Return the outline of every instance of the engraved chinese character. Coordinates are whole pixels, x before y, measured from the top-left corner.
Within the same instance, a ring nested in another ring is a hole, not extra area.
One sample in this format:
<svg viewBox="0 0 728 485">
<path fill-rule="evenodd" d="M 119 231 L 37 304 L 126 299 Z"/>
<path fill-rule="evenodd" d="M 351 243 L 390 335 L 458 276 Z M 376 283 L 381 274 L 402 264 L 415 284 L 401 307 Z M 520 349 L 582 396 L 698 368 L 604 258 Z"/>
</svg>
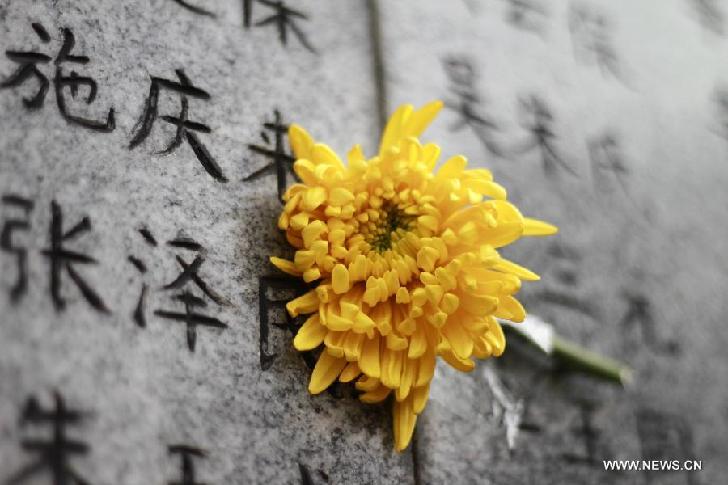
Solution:
<svg viewBox="0 0 728 485">
<path fill-rule="evenodd" d="M 215 17 L 215 15 L 211 12 L 193 4 L 185 0 L 171 0 L 183 8 L 195 14 L 204 16 Z"/>
<path fill-rule="evenodd" d="M 309 41 L 297 22 L 303 20 L 308 20 L 308 16 L 301 11 L 290 8 L 283 1 L 277 0 L 243 0 L 243 25 L 245 29 L 249 29 L 252 25 L 256 27 L 262 27 L 272 25 L 276 27 L 281 44 L 287 45 L 289 29 L 294 34 L 302 46 L 311 52 L 315 53 L 316 51 Z M 259 4 L 273 11 L 272 14 L 259 20 L 253 24 L 252 21 L 253 8 L 255 4 Z"/>
<path fill-rule="evenodd" d="M 211 130 L 208 125 L 188 119 L 189 103 L 189 98 L 204 100 L 210 100 L 209 93 L 193 85 L 182 69 L 176 71 L 178 81 L 174 81 L 152 76 L 149 94 L 145 104 L 145 109 L 135 126 L 135 133 L 129 145 L 131 151 L 143 142 L 151 133 L 155 121 L 159 118 L 175 126 L 175 135 L 166 148 L 157 153 L 163 155 L 170 154 L 176 150 L 186 141 L 207 173 L 219 182 L 228 182 L 220 167 L 205 146 L 200 140 L 197 133 L 210 134 Z M 180 107 L 179 116 L 164 115 L 159 117 L 158 111 L 159 95 L 162 90 L 173 92 L 179 96 Z"/>
<path fill-rule="evenodd" d="M 612 40 L 612 27 L 606 14 L 585 6 L 573 4 L 570 10 L 569 19 L 569 25 L 574 53 L 577 60 L 586 63 L 596 63 L 603 74 L 610 74 L 618 79 L 622 79 L 618 56 Z"/>
<path fill-rule="evenodd" d="M 582 452 L 567 452 L 562 454 L 563 459 L 571 463 L 579 463 L 587 465 L 593 465 L 598 463 L 600 457 L 597 452 L 597 448 L 600 431 L 593 424 L 595 407 L 593 403 L 582 401 L 577 403 L 579 411 L 578 416 L 578 424 L 572 430 L 577 437 L 577 442 L 581 441 Z"/>
<path fill-rule="evenodd" d="M 28 285 L 28 250 L 24 247 L 16 242 L 13 235 L 22 232 L 27 232 L 30 228 L 30 214 L 34 206 L 34 201 L 14 194 L 8 194 L 2 196 L 2 202 L 3 206 L 15 208 L 22 216 L 15 218 L 8 218 L 3 224 L 0 233 L 0 250 L 14 255 L 16 259 L 16 281 L 10 291 L 10 297 L 12 302 L 16 303 L 27 293 Z"/>
<path fill-rule="evenodd" d="M 692 460 L 696 458 L 694 444 L 693 431 L 684 417 L 676 414 L 671 414 L 655 409 L 643 407 L 636 410 L 637 426 L 637 434 L 640 441 L 642 460 Z M 659 474 L 645 474 L 647 485 L 663 483 L 665 476 Z M 692 485 L 699 483 L 697 479 L 697 474 L 688 471 L 684 471 L 685 484 Z M 666 472 L 674 475 L 675 471 Z"/>
<path fill-rule="evenodd" d="M 144 328 L 147 326 L 146 310 L 149 288 L 149 286 L 146 281 L 143 281 L 137 303 L 132 315 L 135 322 L 139 327 Z M 133 255 L 129 255 L 128 260 L 133 266 L 143 277 L 147 272 L 147 266 L 141 258 Z M 146 228 L 142 228 L 137 230 L 149 247 L 157 247 L 157 242 L 152 233 Z"/>
<path fill-rule="evenodd" d="M 193 293 L 188 287 L 193 285 L 217 305 L 225 305 L 229 303 L 209 286 L 199 274 L 200 269 L 205 260 L 204 248 L 192 239 L 184 237 L 179 237 L 167 243 L 172 247 L 190 250 L 196 253 L 194 260 L 190 264 L 178 254 L 176 260 L 182 269 L 181 273 L 171 282 L 162 288 L 166 291 L 179 290 L 172 297 L 174 301 L 182 304 L 184 311 L 161 309 L 156 310 L 154 314 L 160 318 L 185 324 L 188 349 L 194 353 L 196 346 L 198 327 L 225 329 L 229 326 L 217 318 L 203 313 L 197 310 L 207 308 L 207 301 Z"/>
<path fill-rule="evenodd" d="M 259 276 L 259 303 L 260 337 L 259 347 L 260 353 L 260 366 L 262 370 L 269 370 L 278 355 L 269 351 L 269 341 L 271 325 L 280 329 L 288 331 L 292 336 L 296 334 L 303 322 L 304 316 L 293 318 L 286 310 L 286 302 L 305 293 L 309 288 L 301 280 L 287 276 L 277 275 L 273 276 Z M 313 370 L 316 364 L 317 357 L 313 350 L 300 353 L 308 369 Z M 346 396 L 343 391 L 345 388 L 342 384 L 337 382 L 326 390 L 331 396 L 338 399 Z M 283 321 L 271 317 L 272 312 L 283 313 Z"/>
<path fill-rule="evenodd" d="M 273 122 L 267 122 L 263 124 L 264 129 L 260 134 L 261 139 L 265 142 L 265 145 L 248 144 L 248 146 L 252 152 L 261 155 L 269 160 L 266 165 L 244 178 L 245 181 L 255 180 L 272 172 L 276 174 L 278 198 L 282 200 L 287 184 L 287 174 L 290 174 L 294 179 L 298 180 L 293 168 L 293 164 L 296 160 L 286 148 L 287 144 L 286 138 L 288 131 L 288 125 L 283 123 L 280 112 L 275 109 Z M 268 133 L 272 134 L 272 140 Z"/>
<path fill-rule="evenodd" d="M 610 184 L 609 180 L 612 179 L 627 193 L 627 186 L 625 178 L 629 173 L 621 149 L 619 142 L 615 134 L 611 132 L 605 132 L 600 135 L 590 138 L 587 143 L 591 163 L 592 173 L 592 177 L 595 188 L 604 191 L 608 191 Z"/>
<path fill-rule="evenodd" d="M 457 115 L 457 120 L 450 127 L 450 131 L 457 131 L 468 128 L 473 132 L 489 153 L 498 156 L 503 156 L 501 149 L 493 138 L 493 132 L 499 129 L 493 120 L 483 113 L 483 101 L 475 86 L 477 78 L 476 71 L 471 60 L 461 56 L 448 56 L 443 62 L 449 85 L 450 98 L 446 98 L 445 106 Z"/>
<path fill-rule="evenodd" d="M 228 325 L 215 316 L 203 313 L 202 309 L 208 308 L 208 302 L 205 297 L 218 306 L 229 305 L 229 301 L 213 290 L 200 274 L 201 268 L 205 261 L 206 249 L 192 238 L 180 235 L 166 243 L 166 247 L 193 252 L 195 256 L 192 262 L 188 262 L 182 255 L 176 253 L 176 259 L 181 271 L 173 281 L 162 286 L 161 290 L 166 293 L 171 292 L 171 300 L 182 307 L 180 310 L 172 309 L 155 309 L 154 315 L 166 321 L 183 323 L 185 327 L 187 346 L 190 351 L 195 352 L 199 327 L 207 328 L 226 329 Z M 150 284 L 144 279 L 149 270 L 145 257 L 136 254 L 128 256 L 128 260 L 141 276 L 142 280 L 140 294 L 132 314 L 132 318 L 139 328 L 147 327 L 147 309 L 150 290 Z M 137 231 L 150 251 L 159 247 L 157 240 L 149 228 L 143 227 Z"/>
<path fill-rule="evenodd" d="M 297 279 L 284 276 L 260 276 L 259 281 L 259 308 L 260 330 L 260 365 L 263 370 L 270 369 L 277 355 L 269 352 L 269 337 L 271 324 L 279 328 L 288 330 L 294 336 L 301 324 L 285 310 L 285 305 L 291 298 L 277 298 L 268 291 L 286 291 L 296 298 L 307 291 L 307 286 Z M 283 312 L 285 321 L 271 321 L 271 310 Z M 307 353 L 302 354 L 308 363 L 315 364 L 315 360 Z"/>
<path fill-rule="evenodd" d="M 63 214 L 61 206 L 53 200 L 51 206 L 50 241 L 50 246 L 41 252 L 49 261 L 49 273 L 51 296 L 55 308 L 60 311 L 64 310 L 66 306 L 66 301 L 61 292 L 64 272 L 69 276 L 79 290 L 86 301 L 95 309 L 101 312 L 108 313 L 108 309 L 99 295 L 76 270 L 75 265 L 94 265 L 99 263 L 94 258 L 86 254 L 67 248 L 65 244 L 92 229 L 91 220 L 87 217 L 83 218 L 69 230 L 64 230 Z"/>
<path fill-rule="evenodd" d="M 172 445 L 168 447 L 169 455 L 180 455 L 180 479 L 168 482 L 168 485 L 204 485 L 203 482 L 196 481 L 195 459 L 206 458 L 206 452 L 198 448 L 181 444 L 179 445 Z"/>
<path fill-rule="evenodd" d="M 559 167 L 576 177 L 576 172 L 566 163 L 556 149 L 554 142 L 555 136 L 551 128 L 554 122 L 553 114 L 544 100 L 536 95 L 531 95 L 520 101 L 522 111 L 528 119 L 522 124 L 530 133 L 530 140 L 517 149 L 516 153 L 524 153 L 536 149 L 540 154 L 544 171 L 547 175 L 554 173 Z"/>
<path fill-rule="evenodd" d="M 528 298 L 545 305 L 558 307 L 573 311 L 589 317 L 600 322 L 600 314 L 597 304 L 589 299 L 579 295 L 579 276 L 578 271 L 582 257 L 576 248 L 564 244 L 552 243 L 548 248 L 548 265 L 543 269 L 543 273 L 550 276 L 543 279 L 550 282 L 548 287 L 530 294 Z"/>
<path fill-rule="evenodd" d="M 641 333 L 644 344 L 649 348 L 658 353 L 676 354 L 680 352 L 680 347 L 678 342 L 674 340 L 666 340 L 659 335 L 656 322 L 654 316 L 654 310 L 648 297 L 642 292 L 630 289 L 622 291 L 621 296 L 626 305 L 626 309 L 620 323 L 623 328 L 638 327 Z"/>
<path fill-rule="evenodd" d="M 71 466 L 70 461 L 74 455 L 86 455 L 90 449 L 87 444 L 67 436 L 67 427 L 80 425 L 84 418 L 84 412 L 68 409 L 62 396 L 58 392 L 54 393 L 55 409 L 51 410 L 44 410 L 35 397 L 30 397 L 27 402 L 21 418 L 21 424 L 44 425 L 51 425 L 53 434 L 49 440 L 33 439 L 25 439 L 21 441 L 21 446 L 25 451 L 39 455 L 37 459 L 24 467 L 14 474 L 5 482 L 9 485 L 14 485 L 28 482 L 30 478 L 45 472 L 50 473 L 54 485 L 88 485 L 89 483 Z"/>
<path fill-rule="evenodd" d="M 520 29 L 531 31 L 538 34 L 542 32 L 545 19 L 547 15 L 547 11 L 543 5 L 537 0 L 504 0 L 507 4 L 506 20 L 514 26 Z"/>
<path fill-rule="evenodd" d="M 57 106 L 63 118 L 70 123 L 89 129 L 102 132 L 109 132 L 115 129 L 114 109 L 110 107 L 105 120 L 96 120 L 72 114 L 67 107 L 67 99 L 64 89 L 69 88 L 71 99 L 76 99 L 82 88 L 86 88 L 87 93 L 84 100 L 87 105 L 93 103 L 96 97 L 98 88 L 96 81 L 90 77 L 80 75 L 73 69 L 68 72 L 64 71 L 65 64 L 85 65 L 90 62 L 89 57 L 72 54 L 75 44 L 75 35 L 68 27 L 61 30 L 63 39 L 61 48 L 55 58 L 43 53 L 23 51 L 5 50 L 8 58 L 19 65 L 16 71 L 0 83 L 0 89 L 19 87 L 34 77 L 39 85 L 37 92 L 31 97 L 23 99 L 23 103 L 30 111 L 42 108 L 51 82 L 38 66 L 53 62 L 55 69 L 53 76 L 53 83 Z M 51 40 L 50 35 L 40 23 L 33 23 L 32 27 L 35 33 L 43 44 L 48 44 Z"/>
</svg>

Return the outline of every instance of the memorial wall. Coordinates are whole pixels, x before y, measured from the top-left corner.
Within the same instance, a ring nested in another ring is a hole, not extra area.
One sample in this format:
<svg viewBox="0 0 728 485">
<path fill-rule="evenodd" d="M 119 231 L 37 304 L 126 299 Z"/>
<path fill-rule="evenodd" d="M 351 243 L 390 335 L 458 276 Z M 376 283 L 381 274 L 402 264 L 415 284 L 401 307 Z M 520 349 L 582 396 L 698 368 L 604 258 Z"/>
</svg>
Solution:
<svg viewBox="0 0 728 485">
<path fill-rule="evenodd" d="M 346 1 L 200 0 L 3 0 L 0 4 L 0 484 L 109 485 L 200 484 L 442 484 L 719 484 L 728 472 L 728 333 L 726 328 L 728 163 L 728 6 L 712 0 L 560 0 Z M 471 373 L 461 373 L 440 361 L 410 447 L 395 451 L 390 405 L 363 405 L 354 386 L 340 383 L 315 396 L 307 391 L 316 353 L 296 351 L 291 343 L 302 321 L 286 313 L 285 305 L 306 287 L 271 264 L 269 256 L 293 257 L 293 251 L 277 224 L 285 188 L 296 181 L 287 128 L 295 122 L 343 156 L 358 142 L 369 157 L 375 155 L 386 119 L 402 103 L 420 106 L 439 98 L 445 106 L 421 140 L 441 144 L 443 159 L 463 153 L 472 168 L 488 168 L 522 212 L 559 226 L 558 235 L 516 242 L 502 253 L 542 276 L 539 282 L 525 282 L 519 294 L 526 310 L 550 323 L 558 336 L 631 366 L 634 381 L 623 387 L 571 370 L 510 333 L 504 356 L 479 362 Z M 700 460 L 701 471 L 605 471 L 602 460 Z"/>
</svg>

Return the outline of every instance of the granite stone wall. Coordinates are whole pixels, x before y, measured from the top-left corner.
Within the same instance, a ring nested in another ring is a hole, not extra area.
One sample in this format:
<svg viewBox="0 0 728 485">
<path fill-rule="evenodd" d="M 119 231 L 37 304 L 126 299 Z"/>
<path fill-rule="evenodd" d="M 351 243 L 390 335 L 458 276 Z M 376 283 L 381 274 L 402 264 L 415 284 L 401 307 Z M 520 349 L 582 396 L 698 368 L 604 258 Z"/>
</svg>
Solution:
<svg viewBox="0 0 728 485">
<path fill-rule="evenodd" d="M 0 483 L 134 485 L 160 484 L 549 483 L 721 484 L 728 470 L 728 334 L 725 323 L 728 157 L 728 46 L 723 5 L 714 1 L 542 0 L 364 1 L 170 0 L 4 0 L 0 6 Z M 280 190 L 294 180 L 285 126 L 294 121 L 340 153 L 361 142 L 368 155 L 376 150 L 383 117 L 401 103 L 421 104 L 434 99 L 444 99 L 447 108 L 422 138 L 442 144 L 444 155 L 463 153 L 473 166 L 490 168 L 523 213 L 555 223 L 562 231 L 551 239 L 520 242 L 505 254 L 542 275 L 542 281 L 523 285 L 525 308 L 552 323 L 560 335 L 631 365 L 636 383 L 627 390 L 568 372 L 513 338 L 504 357 L 480 364 L 470 375 L 440 365 L 412 446 L 403 454 L 394 452 L 389 406 L 364 406 L 345 385 L 315 397 L 306 392 L 313 356 L 296 353 L 291 344 L 296 322 L 287 319 L 281 306 L 301 288 L 270 265 L 267 256 L 291 251 L 276 227 Z M 604 472 L 605 459 L 702 460 L 701 472 Z"/>
</svg>

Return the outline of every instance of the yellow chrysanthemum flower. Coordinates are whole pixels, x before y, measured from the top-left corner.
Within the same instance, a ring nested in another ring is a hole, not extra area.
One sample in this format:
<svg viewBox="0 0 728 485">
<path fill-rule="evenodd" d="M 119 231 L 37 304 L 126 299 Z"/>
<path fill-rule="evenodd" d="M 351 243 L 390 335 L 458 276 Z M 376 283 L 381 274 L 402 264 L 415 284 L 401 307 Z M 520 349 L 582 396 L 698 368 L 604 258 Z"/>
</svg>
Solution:
<svg viewBox="0 0 728 485">
<path fill-rule="evenodd" d="M 417 139 L 443 106 L 435 101 L 416 111 L 409 104 L 398 108 L 386 126 L 378 156 L 367 160 L 358 144 L 348 153 L 348 167 L 327 145 L 316 143 L 301 126 L 291 125 L 289 135 L 296 160 L 294 168 L 303 183 L 293 184 L 285 194 L 285 207 L 277 223 L 296 250 L 293 261 L 272 257 L 271 262 L 282 271 L 319 284 L 316 288 L 288 303 L 287 310 L 293 316 L 311 314 L 294 338 L 294 347 L 302 352 L 324 346 L 310 379 L 309 392 L 318 394 L 337 381 L 355 381 L 362 402 L 379 403 L 392 394 L 395 448 L 404 451 L 411 439 L 417 417 L 426 405 L 437 356 L 464 373 L 474 368 L 473 359 L 500 355 L 505 349 L 505 339 L 497 318 L 522 322 L 526 312 L 514 297 L 523 280 L 537 280 L 537 274 L 500 257 L 497 249 L 522 237 L 555 234 L 556 227 L 524 216 L 506 198 L 506 192 L 485 169 L 466 170 L 466 159 L 460 155 L 450 158 L 434 173 L 440 149 L 436 144 L 421 144 Z"/>
</svg>

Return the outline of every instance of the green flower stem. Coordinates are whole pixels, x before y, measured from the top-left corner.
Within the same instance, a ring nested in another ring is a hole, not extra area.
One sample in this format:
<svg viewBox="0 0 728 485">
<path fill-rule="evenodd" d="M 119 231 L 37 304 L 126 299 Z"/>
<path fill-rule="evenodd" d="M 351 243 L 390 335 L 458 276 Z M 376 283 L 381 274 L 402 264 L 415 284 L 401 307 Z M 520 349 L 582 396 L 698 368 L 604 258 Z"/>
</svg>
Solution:
<svg viewBox="0 0 728 485">
<path fill-rule="evenodd" d="M 575 370 L 626 386 L 632 382 L 633 376 L 631 369 L 624 365 L 616 361 L 585 349 L 573 343 L 554 335 L 552 341 L 553 350 L 552 354 L 555 359 L 569 368 Z"/>
</svg>

